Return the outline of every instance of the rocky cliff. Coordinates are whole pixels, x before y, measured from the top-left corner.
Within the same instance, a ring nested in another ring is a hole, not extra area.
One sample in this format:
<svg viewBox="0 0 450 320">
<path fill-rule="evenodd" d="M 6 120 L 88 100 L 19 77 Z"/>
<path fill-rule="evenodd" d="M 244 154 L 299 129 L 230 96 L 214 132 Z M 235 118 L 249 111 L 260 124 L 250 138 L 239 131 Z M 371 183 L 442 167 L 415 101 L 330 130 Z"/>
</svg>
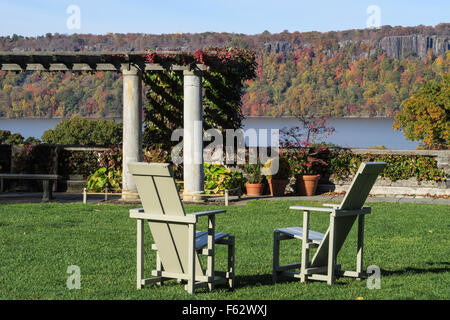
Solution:
<svg viewBox="0 0 450 320">
<path fill-rule="evenodd" d="M 401 59 L 411 55 L 411 54 L 422 58 L 426 57 L 428 50 L 432 49 L 433 54 L 436 56 L 443 54 L 450 48 L 450 44 L 449 37 L 433 36 L 429 36 L 418 34 L 405 36 L 393 36 L 385 37 L 379 42 L 379 46 L 391 57 L 397 59 Z"/>
<path fill-rule="evenodd" d="M 267 53 L 285 53 L 293 51 L 294 49 L 293 45 L 291 43 L 284 41 L 277 41 L 279 42 L 264 43 L 264 47 Z"/>
<path fill-rule="evenodd" d="M 438 56 L 444 54 L 450 47 L 450 40 L 449 36 L 443 36 L 416 34 L 403 36 L 387 36 L 377 40 L 343 40 L 338 42 L 338 48 L 345 48 L 353 44 L 357 44 L 362 43 L 369 46 L 367 47 L 367 51 L 363 52 L 355 53 L 354 59 L 358 59 L 362 57 L 366 58 L 371 55 L 376 53 L 378 48 L 382 49 L 389 56 L 395 59 L 402 59 L 411 56 L 417 56 L 421 58 L 425 58 L 429 49 L 431 49 L 434 56 Z M 276 42 L 264 43 L 264 48 L 267 53 L 287 53 L 292 51 L 295 49 L 293 44 L 285 41 L 274 41 Z M 310 43 L 301 43 L 298 47 L 308 47 Z M 328 49 L 328 54 L 333 55 L 332 50 Z"/>
</svg>

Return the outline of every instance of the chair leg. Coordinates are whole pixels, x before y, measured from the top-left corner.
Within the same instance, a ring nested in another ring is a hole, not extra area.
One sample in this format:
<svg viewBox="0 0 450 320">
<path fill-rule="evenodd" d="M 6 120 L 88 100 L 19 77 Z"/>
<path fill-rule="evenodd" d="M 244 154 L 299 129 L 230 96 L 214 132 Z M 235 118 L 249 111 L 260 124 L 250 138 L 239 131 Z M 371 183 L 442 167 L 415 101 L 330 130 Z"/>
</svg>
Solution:
<svg viewBox="0 0 450 320">
<path fill-rule="evenodd" d="M 328 262 L 327 283 L 330 285 L 334 283 L 335 279 L 335 247 L 336 243 L 335 238 L 335 218 L 334 216 L 330 216 L 330 224 L 329 243 Z"/>
<path fill-rule="evenodd" d="M 229 276 L 228 281 L 228 285 L 231 290 L 234 290 L 235 274 L 235 239 L 234 235 L 229 237 L 230 243 L 228 246 L 228 270 Z"/>
<path fill-rule="evenodd" d="M 142 282 L 142 281 L 144 277 L 144 224 L 142 219 L 137 219 L 137 289 L 141 289 L 143 287 Z"/>
<path fill-rule="evenodd" d="M 158 251 L 156 253 L 156 269 L 159 275 L 160 275 L 163 270 L 162 262 L 161 261 Z M 162 286 L 163 285 L 163 281 L 161 276 L 161 281 L 158 281 L 157 284 L 158 286 Z"/>
<path fill-rule="evenodd" d="M 305 283 L 308 279 L 308 277 L 306 274 L 306 268 L 308 267 L 309 261 L 309 251 L 306 247 L 307 243 L 306 243 L 302 241 L 302 251 L 301 262 L 300 281 L 301 283 Z"/>
<path fill-rule="evenodd" d="M 308 246 L 309 240 L 309 211 L 304 211 L 303 216 L 303 228 L 302 243 L 301 262 L 300 279 L 301 283 L 305 283 L 307 279 L 306 270 L 309 264 L 309 250 Z"/>
<path fill-rule="evenodd" d="M 279 232 L 276 232 L 275 230 L 273 237 L 273 273 L 272 277 L 273 283 L 277 283 L 276 282 L 278 278 L 279 261 L 280 245 Z"/>
<path fill-rule="evenodd" d="M 188 239 L 189 239 L 188 250 L 188 278 L 187 289 L 188 293 L 193 294 L 195 289 L 195 258 L 196 254 L 195 247 L 195 225 L 193 224 L 189 224 Z"/>
<path fill-rule="evenodd" d="M 214 288 L 214 274 L 215 267 L 214 258 L 215 254 L 214 247 L 215 223 L 215 216 L 213 215 L 209 216 L 208 223 L 208 241 L 207 248 L 209 252 L 207 258 L 207 276 L 211 278 L 212 278 L 211 282 L 208 282 L 208 288 L 211 292 Z"/>
<path fill-rule="evenodd" d="M 358 274 L 358 280 L 362 280 L 363 270 L 363 256 L 364 236 L 364 214 L 360 214 L 358 217 L 358 233 L 357 252 L 357 256 L 356 271 Z"/>
</svg>

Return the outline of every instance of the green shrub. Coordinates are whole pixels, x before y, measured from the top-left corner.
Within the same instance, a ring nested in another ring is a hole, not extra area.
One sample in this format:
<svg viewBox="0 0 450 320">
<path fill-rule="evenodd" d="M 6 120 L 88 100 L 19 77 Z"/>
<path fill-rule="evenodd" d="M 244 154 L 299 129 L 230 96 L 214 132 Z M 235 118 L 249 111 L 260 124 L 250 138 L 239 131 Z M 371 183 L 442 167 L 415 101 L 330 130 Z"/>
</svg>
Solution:
<svg viewBox="0 0 450 320">
<path fill-rule="evenodd" d="M 19 133 L 15 133 L 6 138 L 6 144 L 21 145 L 23 145 L 25 141 L 24 137 L 20 134 Z"/>
<path fill-rule="evenodd" d="M 90 176 L 87 183 L 87 187 L 88 191 L 99 192 L 103 192 L 107 187 L 110 192 L 118 191 L 117 192 L 121 190 L 121 172 L 113 170 L 108 171 L 108 169 L 104 167 L 100 168 Z"/>
<path fill-rule="evenodd" d="M 234 171 L 219 164 L 204 163 L 205 183 L 205 193 L 210 194 L 223 194 L 226 189 L 232 189 L 237 188 L 242 186 L 244 179 L 241 171 Z"/>
<path fill-rule="evenodd" d="M 93 153 L 98 156 L 100 168 L 88 177 L 87 186 L 88 191 L 101 192 L 108 188 L 108 190 L 113 192 L 117 192 L 121 191 L 122 185 L 122 150 L 117 147 L 106 150 L 101 153 L 97 152 Z"/>
<path fill-rule="evenodd" d="M 0 130 L 0 144 L 6 144 L 6 140 L 11 136 L 11 132 L 8 130 Z"/>
<path fill-rule="evenodd" d="M 74 117 L 64 120 L 55 126 L 55 128 L 45 131 L 42 137 L 43 142 L 56 145 L 75 145 L 98 146 L 108 146 L 121 144 L 122 138 L 122 124 L 112 120 L 108 121 L 104 119 L 98 120 L 89 120 L 85 118 Z"/>
<path fill-rule="evenodd" d="M 17 133 L 11 134 L 12 133 L 8 130 L 0 130 L 0 144 L 19 145 L 26 145 L 30 144 L 33 145 L 37 145 L 41 143 L 42 142 L 38 139 L 34 137 L 28 137 L 26 140 L 21 134 Z"/>
<path fill-rule="evenodd" d="M 40 140 L 34 137 L 28 137 L 28 138 L 24 140 L 24 144 L 37 145 L 38 145 L 42 142 Z"/>
</svg>

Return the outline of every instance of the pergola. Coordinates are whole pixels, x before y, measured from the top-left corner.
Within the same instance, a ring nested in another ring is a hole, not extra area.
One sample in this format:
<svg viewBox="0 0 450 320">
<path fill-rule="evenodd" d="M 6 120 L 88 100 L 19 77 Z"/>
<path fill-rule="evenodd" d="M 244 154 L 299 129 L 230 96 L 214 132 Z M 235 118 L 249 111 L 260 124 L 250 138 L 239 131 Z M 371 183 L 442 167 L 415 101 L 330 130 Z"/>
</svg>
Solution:
<svg viewBox="0 0 450 320">
<path fill-rule="evenodd" d="M 150 52 L 19 52 L 0 52 L 0 70 L 9 71 L 67 71 L 71 72 L 94 71 L 109 71 L 122 72 L 123 76 L 123 177 L 122 200 L 127 201 L 138 200 L 138 195 L 136 186 L 128 169 L 128 163 L 142 160 L 142 72 L 147 71 L 167 70 L 182 71 L 184 75 L 184 113 L 183 117 L 184 131 L 183 146 L 184 168 L 184 191 L 183 198 L 189 200 L 199 200 L 204 192 L 203 155 L 203 146 L 202 125 L 203 121 L 202 98 L 202 72 L 208 68 L 202 64 L 193 64 L 185 65 L 169 62 L 161 64 L 149 63 L 147 57 Z M 157 54 L 178 55 L 187 53 L 179 52 L 166 52 L 158 51 Z"/>
</svg>

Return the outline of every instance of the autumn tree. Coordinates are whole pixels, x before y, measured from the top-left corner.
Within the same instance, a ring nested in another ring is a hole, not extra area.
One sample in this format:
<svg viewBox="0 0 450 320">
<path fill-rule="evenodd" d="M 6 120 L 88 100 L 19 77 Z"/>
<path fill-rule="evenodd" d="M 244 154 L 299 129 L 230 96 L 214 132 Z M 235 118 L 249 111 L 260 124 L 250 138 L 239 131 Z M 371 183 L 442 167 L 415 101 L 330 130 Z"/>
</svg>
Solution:
<svg viewBox="0 0 450 320">
<path fill-rule="evenodd" d="M 421 89 L 415 94 L 403 101 L 401 111 L 395 116 L 394 129 L 398 130 L 402 130 L 406 138 L 413 141 L 421 141 L 419 148 L 436 149 L 449 149 L 450 123 L 450 74 L 443 75 L 440 81 L 431 80 L 425 83 Z"/>
</svg>

